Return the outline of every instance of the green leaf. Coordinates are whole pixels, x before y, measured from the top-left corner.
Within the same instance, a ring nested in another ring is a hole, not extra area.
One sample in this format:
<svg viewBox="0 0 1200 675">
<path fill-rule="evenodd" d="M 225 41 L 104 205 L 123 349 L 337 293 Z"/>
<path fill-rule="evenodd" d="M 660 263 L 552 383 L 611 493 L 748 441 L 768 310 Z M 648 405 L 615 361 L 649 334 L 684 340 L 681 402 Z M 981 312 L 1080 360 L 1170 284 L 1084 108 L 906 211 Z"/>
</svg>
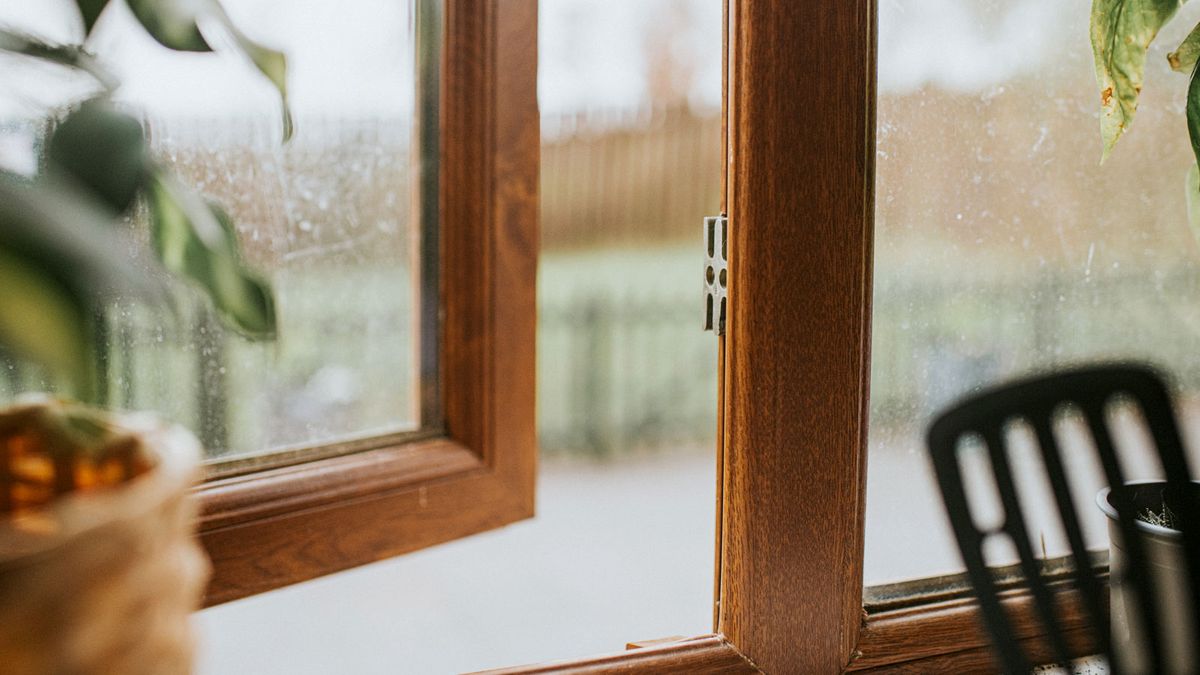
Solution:
<svg viewBox="0 0 1200 675">
<path fill-rule="evenodd" d="M 1193 152 L 1199 163 L 1193 163 L 1188 172 L 1186 182 L 1186 200 L 1188 219 L 1193 234 L 1200 242 L 1200 163 L 1200 115 L 1200 69 L 1194 69 L 1189 84 L 1186 101 L 1186 114 L 1189 136 Z"/>
<path fill-rule="evenodd" d="M 1196 25 L 1176 50 L 1168 54 L 1167 59 L 1171 68 L 1178 72 L 1191 73 L 1200 57 L 1200 24 Z"/>
<path fill-rule="evenodd" d="M 70 381 L 79 396 L 90 399 L 93 388 L 91 363 L 92 349 L 88 315 L 85 305 L 44 268 L 34 264 L 0 245 L 0 339 L 16 353 L 46 366 L 57 377 Z"/>
<path fill-rule="evenodd" d="M 1093 0 L 1090 25 L 1090 34 L 1101 101 L 1101 134 L 1103 143 L 1102 162 L 1107 158 L 1119 138 L 1131 126 L 1142 86 L 1147 49 L 1161 28 L 1175 13 L 1183 0 Z"/>
<path fill-rule="evenodd" d="M 225 16 L 226 26 L 245 55 L 251 60 L 261 73 L 269 79 L 278 91 L 281 99 L 283 138 L 284 142 L 290 141 L 294 131 L 294 125 L 287 94 L 287 67 L 286 58 L 283 53 L 263 46 L 253 41 L 244 34 Z"/>
<path fill-rule="evenodd" d="M 211 6 L 209 0 L 127 0 L 127 4 L 136 18 L 150 35 L 162 45 L 176 51 L 208 52 L 212 50 L 200 31 L 197 20 Z"/>
<path fill-rule="evenodd" d="M 1186 100 L 1186 114 L 1189 136 L 1194 154 L 1200 162 L 1200 76 L 1200 72 L 1194 70 L 1189 83 Z"/>
<path fill-rule="evenodd" d="M 134 118 L 117 110 L 105 100 L 94 99 L 84 103 L 55 128 L 48 141 L 47 154 L 50 171 L 59 170 L 93 191 L 98 199 L 110 206 L 116 214 L 127 211 L 148 179 L 152 164 L 141 124 Z"/>
<path fill-rule="evenodd" d="M 108 4 L 109 0 L 76 0 L 77 7 L 84 25 L 84 36 L 90 35 L 100 15 Z"/>
<path fill-rule="evenodd" d="M 0 251 L 4 256 L 0 270 L 0 339 L 21 353 L 40 362 L 73 382 L 79 396 L 89 400 L 98 390 L 92 355 L 91 316 L 115 293 L 157 301 L 163 300 L 161 289 L 136 272 L 110 222 L 108 209 L 98 206 L 86 193 L 49 179 L 32 182 L 0 172 Z M 39 308 L 31 313 L 25 310 L 31 303 Z"/>
<path fill-rule="evenodd" d="M 232 327 L 246 336 L 256 339 L 266 339 L 275 336 L 276 322 L 271 290 L 267 283 L 242 264 L 232 223 L 226 213 L 162 174 L 154 176 L 149 191 L 152 241 L 157 255 L 167 269 L 176 274 L 192 280 L 203 288 Z"/>
<path fill-rule="evenodd" d="M 114 90 L 118 83 L 115 77 L 103 67 L 84 49 L 75 45 L 63 45 L 48 43 L 37 38 L 0 27 L 0 51 L 38 59 L 55 64 L 80 70 L 89 74 L 107 90 Z"/>
<path fill-rule="evenodd" d="M 283 141 L 289 141 L 293 133 L 293 121 L 288 102 L 286 79 L 287 70 L 286 57 L 280 52 L 266 47 L 249 38 L 237 27 L 217 0 L 126 0 L 138 19 L 150 34 L 162 44 L 172 49 L 194 51 L 212 51 L 199 29 L 200 22 L 209 18 L 226 31 L 236 46 L 277 89 L 281 98 L 283 121 Z"/>
<path fill-rule="evenodd" d="M 1200 165 L 1194 164 L 1188 170 L 1185 183 L 1186 202 L 1189 225 L 1195 238 L 1200 242 Z"/>
</svg>

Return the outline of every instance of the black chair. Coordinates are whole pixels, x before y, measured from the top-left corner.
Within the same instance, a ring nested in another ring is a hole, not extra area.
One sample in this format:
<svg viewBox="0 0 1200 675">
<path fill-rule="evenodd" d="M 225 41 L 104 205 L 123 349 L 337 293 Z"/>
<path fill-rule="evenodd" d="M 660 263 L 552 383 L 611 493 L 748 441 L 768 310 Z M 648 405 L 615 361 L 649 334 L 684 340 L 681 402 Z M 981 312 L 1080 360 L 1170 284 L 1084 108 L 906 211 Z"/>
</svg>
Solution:
<svg viewBox="0 0 1200 675">
<path fill-rule="evenodd" d="M 1029 673 L 1033 664 L 1023 649 L 999 600 L 992 574 L 985 563 L 984 542 L 992 537 L 1008 537 L 1019 555 L 1021 571 L 1032 597 L 1035 614 L 1059 663 L 1071 662 L 1050 589 L 1040 575 L 1034 545 L 1020 507 L 1006 441 L 1006 427 L 1021 420 L 1033 430 L 1071 553 L 1072 582 L 1081 594 L 1083 608 L 1095 632 L 1095 641 L 1115 673 L 1117 665 L 1112 657 L 1108 617 L 1103 609 L 1103 583 L 1091 566 L 1060 450 L 1053 431 L 1055 416 L 1071 405 L 1083 418 L 1109 486 L 1126 485 L 1105 414 L 1115 400 L 1127 400 L 1139 408 L 1154 443 L 1167 483 L 1165 498 L 1179 509 L 1185 558 L 1189 569 L 1193 628 L 1200 630 L 1200 512 L 1168 389 L 1153 369 L 1139 365 L 1102 365 L 1021 380 L 966 398 L 939 415 L 929 429 L 928 442 L 943 499 L 970 579 L 974 587 L 998 662 L 1005 673 Z M 1145 650 L 1157 673 L 1165 670 L 1163 636 L 1152 577 L 1147 572 L 1146 545 L 1137 532 L 1130 490 L 1114 489 L 1109 499 L 1116 510 L 1129 564 L 1127 578 L 1118 580 L 1134 594 L 1136 615 L 1142 625 Z M 975 525 L 964 486 L 959 449 L 962 440 L 973 436 L 983 440 L 1004 515 L 998 527 L 982 530 Z"/>
</svg>

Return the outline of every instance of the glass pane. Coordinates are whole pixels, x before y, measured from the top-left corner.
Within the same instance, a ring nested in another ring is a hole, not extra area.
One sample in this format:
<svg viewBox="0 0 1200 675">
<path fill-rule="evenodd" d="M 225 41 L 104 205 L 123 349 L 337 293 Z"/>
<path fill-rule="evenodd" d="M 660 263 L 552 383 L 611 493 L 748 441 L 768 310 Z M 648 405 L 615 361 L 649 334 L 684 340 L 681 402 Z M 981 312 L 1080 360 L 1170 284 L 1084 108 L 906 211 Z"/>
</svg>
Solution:
<svg viewBox="0 0 1200 675">
<path fill-rule="evenodd" d="M 254 68 L 235 54 L 184 54 L 162 48 L 141 29 L 124 3 L 113 3 L 98 25 L 90 44 L 122 81 L 117 102 L 143 114 L 154 152 L 184 183 L 223 205 L 236 223 L 245 258 L 273 283 L 280 336 L 275 342 L 252 342 L 227 329 L 198 291 L 178 282 L 174 315 L 122 302 L 110 326 L 107 352 L 110 400 L 117 407 L 154 410 L 197 431 L 213 460 L 261 454 L 417 429 L 421 425 L 420 350 L 434 347 L 420 342 L 420 306 L 437 298 L 421 296 L 421 230 L 415 208 L 414 97 L 416 91 L 412 2 L 361 0 L 333 3 L 322 0 L 225 0 L 233 20 L 249 35 L 288 54 L 288 88 L 296 124 L 296 135 L 284 145 L 278 95 Z M 26 2 L 14 16 L 52 29 L 73 24 L 70 13 L 55 4 Z M 140 260 L 150 274 L 163 274 L 155 264 Z"/>
<path fill-rule="evenodd" d="M 702 218 L 719 209 L 722 162 L 720 104 L 721 0 L 614 2 L 606 0 L 548 0 L 539 5 L 539 81 L 542 116 L 542 230 L 538 286 L 538 418 L 541 449 L 535 519 L 357 570 L 200 612 L 207 639 L 200 672 L 460 672 L 619 650 L 630 640 L 708 633 L 712 627 L 717 339 L 700 330 Z"/>
<path fill-rule="evenodd" d="M 1200 13 L 1189 6 L 1160 36 L 1149 57 L 1143 97 L 1136 121 L 1108 161 L 1100 167 L 1099 100 L 1088 37 L 1089 1 L 893 0 L 880 3 L 874 323 L 865 577 L 870 584 L 956 571 L 962 567 L 927 457 L 923 434 L 935 411 L 979 387 L 1021 375 L 1102 359 L 1147 359 L 1166 368 L 1182 385 L 1182 412 L 1190 429 L 1199 425 L 1200 366 L 1194 347 L 1200 324 L 1200 251 L 1186 221 L 1184 175 L 1193 163 L 1183 113 L 1187 77 L 1170 72 L 1164 55 L 1181 41 Z M 1021 494 L 1030 496 L 1034 547 L 1052 557 L 1067 550 L 1044 488 L 1029 429 L 1012 429 Z M 1107 549 L 1104 520 L 1092 501 L 1102 479 L 1082 446 L 1081 429 L 1068 416 L 1060 426 L 1088 543 Z M 1136 417 L 1122 412 L 1117 426 L 1138 445 Z M 1131 461 L 1133 475 L 1147 477 L 1151 467 L 1140 454 Z M 1012 562 L 1013 553 L 996 550 L 992 563 Z"/>
</svg>

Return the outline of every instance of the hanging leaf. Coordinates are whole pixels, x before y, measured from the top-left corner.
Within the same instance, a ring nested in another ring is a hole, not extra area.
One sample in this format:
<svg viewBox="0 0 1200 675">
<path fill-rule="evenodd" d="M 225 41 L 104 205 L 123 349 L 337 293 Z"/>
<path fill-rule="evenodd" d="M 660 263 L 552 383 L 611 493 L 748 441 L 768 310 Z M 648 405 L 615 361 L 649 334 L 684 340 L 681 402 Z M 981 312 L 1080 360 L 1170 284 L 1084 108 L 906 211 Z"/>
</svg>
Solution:
<svg viewBox="0 0 1200 675">
<path fill-rule="evenodd" d="M 177 51 L 208 52 L 212 50 L 200 31 L 197 20 L 209 4 L 208 0 L 126 0 L 131 11 L 148 33 L 157 41 L 164 46 Z"/>
<path fill-rule="evenodd" d="M 234 329 L 252 338 L 260 339 L 273 337 L 276 329 L 275 312 L 269 285 L 242 264 L 232 222 L 225 213 L 164 175 L 158 174 L 151 180 L 148 197 L 151 214 L 151 234 L 156 253 L 167 269 L 200 285 Z"/>
<path fill-rule="evenodd" d="M 1108 157 L 1119 138 L 1129 127 L 1133 120 L 1142 86 L 1147 49 L 1161 28 L 1175 13 L 1181 4 L 1182 0 L 1093 0 L 1090 25 L 1090 34 L 1101 101 L 1102 162 Z"/>
<path fill-rule="evenodd" d="M 221 14 L 227 28 L 242 51 L 254 64 L 262 74 L 270 80 L 281 96 L 283 142 L 290 140 L 295 130 L 287 94 L 287 67 L 286 58 L 282 52 L 267 48 L 250 39 L 235 26 L 222 9 Z"/>
<path fill-rule="evenodd" d="M 1187 91 L 1186 104 L 1186 114 L 1189 136 L 1194 155 L 1200 162 L 1200 75 L 1197 71 L 1193 70 Z"/>
<path fill-rule="evenodd" d="M 283 121 L 283 141 L 289 141 L 293 133 L 293 122 L 288 101 L 286 82 L 286 57 L 280 52 L 266 47 L 249 38 L 237 27 L 217 0 L 126 0 L 139 21 L 156 40 L 169 48 L 188 51 L 212 51 L 200 28 L 203 21 L 210 20 L 228 33 L 237 49 L 275 86 L 281 98 Z"/>
<path fill-rule="evenodd" d="M 1200 70 L 1193 69 L 1187 93 L 1186 106 L 1186 114 L 1189 136 L 1194 155 L 1200 163 Z M 1185 186 L 1187 211 L 1189 223 L 1194 236 L 1200 241 L 1200 164 L 1194 162 L 1188 172 Z"/>
<path fill-rule="evenodd" d="M 1188 171 L 1185 182 L 1186 205 L 1189 223 L 1193 236 L 1200 242 L 1200 165 L 1193 164 Z"/>
<path fill-rule="evenodd" d="M 1190 74 L 1194 69 L 1200 54 L 1200 24 L 1197 24 L 1176 50 L 1168 54 L 1167 58 L 1170 66 L 1173 70 Z"/>
<path fill-rule="evenodd" d="M 48 141 L 47 154 L 50 171 L 61 171 L 93 191 L 98 199 L 112 208 L 116 215 L 127 211 L 148 179 L 152 164 L 141 124 L 134 118 L 117 110 L 105 100 L 94 99 L 83 104 L 57 125 Z"/>
<path fill-rule="evenodd" d="M 100 15 L 108 4 L 108 0 L 76 0 L 77 7 L 84 25 L 84 33 L 85 37 L 90 35 Z"/>
<path fill-rule="evenodd" d="M 104 88 L 111 91 L 118 85 L 116 78 L 103 67 L 84 49 L 75 45 L 63 45 L 48 43 L 37 38 L 0 27 L 0 51 L 43 60 L 55 64 L 80 70 L 89 74 Z"/>
</svg>

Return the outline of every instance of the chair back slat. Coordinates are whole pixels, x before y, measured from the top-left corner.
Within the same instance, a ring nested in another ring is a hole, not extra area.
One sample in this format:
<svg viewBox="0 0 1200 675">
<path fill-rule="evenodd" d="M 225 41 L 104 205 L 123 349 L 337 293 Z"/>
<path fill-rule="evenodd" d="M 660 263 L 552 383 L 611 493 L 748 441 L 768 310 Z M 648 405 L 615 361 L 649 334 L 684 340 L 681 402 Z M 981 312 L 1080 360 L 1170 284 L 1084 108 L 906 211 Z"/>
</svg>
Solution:
<svg viewBox="0 0 1200 675">
<path fill-rule="evenodd" d="M 1182 540 L 1188 569 L 1195 633 L 1200 633 L 1200 529 L 1200 507 L 1165 383 L 1152 368 L 1135 364 L 1116 364 L 1081 368 L 1018 381 L 967 398 L 940 414 L 928 430 L 928 444 L 945 505 L 997 656 L 1004 672 L 1028 672 L 1030 659 L 1021 646 L 1004 611 L 984 555 L 986 541 L 1001 532 L 984 532 L 976 525 L 964 485 L 959 446 L 965 437 L 980 436 L 985 439 L 990 467 L 1003 508 L 1004 521 L 1000 531 L 1011 540 L 1033 598 L 1035 613 L 1058 660 L 1066 662 L 1069 654 L 1064 633 L 1059 627 L 1052 594 L 1042 577 L 1013 475 L 1006 433 L 1008 425 L 1022 421 L 1033 429 L 1037 448 L 1069 546 L 1073 565 L 1071 581 L 1081 595 L 1083 608 L 1096 634 L 1096 644 L 1115 673 L 1118 665 L 1112 660 L 1108 621 L 1103 610 L 1103 588 L 1091 565 L 1060 448 L 1054 433 L 1055 414 L 1071 406 L 1081 412 L 1097 459 L 1110 486 L 1124 486 L 1126 481 L 1108 423 L 1108 410 L 1118 400 L 1128 400 L 1140 408 L 1167 479 L 1167 490 L 1174 492 L 1184 512 L 1181 522 Z M 1141 625 L 1146 656 L 1157 672 L 1164 672 L 1167 664 L 1157 595 L 1130 490 L 1114 489 L 1109 500 L 1118 514 L 1117 525 L 1129 563 L 1127 579 L 1115 579 L 1130 590 Z"/>
<path fill-rule="evenodd" d="M 1158 624 L 1158 596 L 1153 574 L 1134 573 L 1115 579 L 1116 583 L 1133 586 L 1133 598 L 1143 630 L 1142 639 L 1146 641 L 1149 653 L 1155 666 L 1154 672 L 1165 672 L 1165 656 L 1161 640 L 1161 628 Z M 1087 426 L 1109 486 L 1120 486 L 1126 484 L 1126 478 L 1117 457 L 1107 425 L 1105 410 L 1106 398 L 1090 398 L 1083 406 Z M 1110 498 L 1120 516 L 1117 524 L 1120 531 L 1124 550 L 1129 562 L 1127 570 L 1149 570 L 1145 540 L 1137 532 L 1136 510 L 1126 490 L 1114 490 Z"/>
<path fill-rule="evenodd" d="M 1032 425 L 1060 517 L 1060 523 L 1067 538 L 1073 561 L 1072 579 L 1080 590 L 1081 604 L 1087 615 L 1088 624 L 1095 627 L 1098 650 L 1106 654 L 1110 651 L 1110 627 L 1108 615 L 1104 610 L 1100 599 L 1104 590 L 1098 577 L 1090 562 L 1090 556 L 1085 545 L 1079 517 L 1074 507 L 1074 495 L 1066 476 L 1059 446 L 1052 429 L 1053 410 L 1029 420 Z"/>
<path fill-rule="evenodd" d="M 982 609 L 982 618 L 1005 673 L 1029 673 L 1033 665 L 1022 651 L 1008 616 L 1002 609 L 998 590 L 987 566 L 983 548 L 989 535 L 976 527 L 964 487 L 962 469 L 957 461 L 938 466 L 938 475 L 944 499 L 951 514 L 951 522 L 963 559 Z M 984 574 L 976 574 L 975 570 L 983 570 Z"/>
<path fill-rule="evenodd" d="M 983 433 L 1004 513 L 1004 532 L 1017 550 L 1021 569 L 1034 601 L 1034 611 L 1042 625 L 1056 658 L 1063 663 L 1069 660 L 1069 653 L 1063 634 L 1054 627 L 1058 625 L 1052 595 L 1040 573 L 1040 568 L 1032 547 L 1032 543 L 1018 497 L 1004 436 L 1004 429 L 999 423 L 990 427 Z"/>
</svg>

